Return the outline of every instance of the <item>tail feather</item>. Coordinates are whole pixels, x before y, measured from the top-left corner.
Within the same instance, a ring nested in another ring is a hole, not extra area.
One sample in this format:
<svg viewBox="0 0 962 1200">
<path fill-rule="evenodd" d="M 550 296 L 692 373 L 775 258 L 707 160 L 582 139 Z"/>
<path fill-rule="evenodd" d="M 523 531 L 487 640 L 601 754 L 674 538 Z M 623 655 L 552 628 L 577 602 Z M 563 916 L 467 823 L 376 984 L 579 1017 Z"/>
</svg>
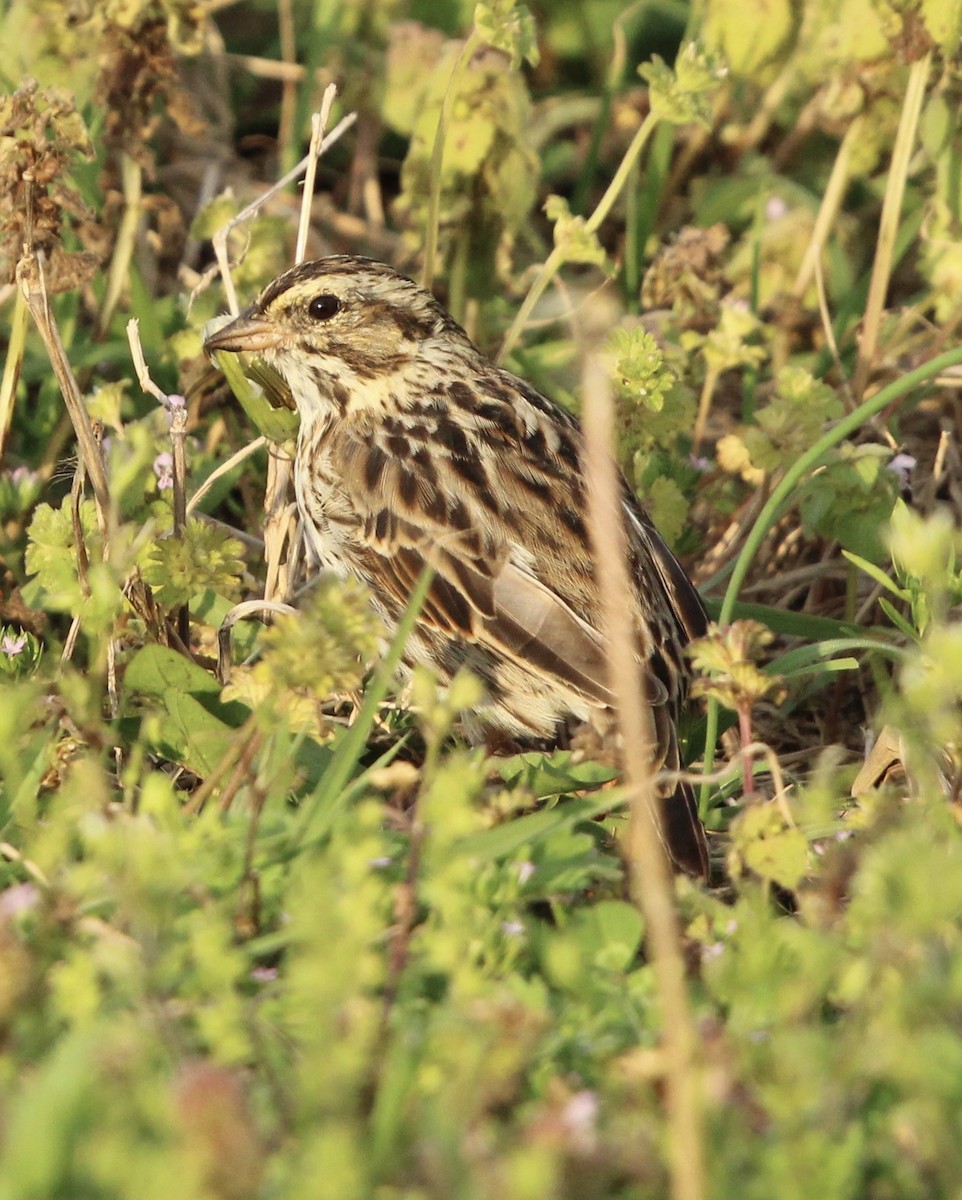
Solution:
<svg viewBox="0 0 962 1200">
<path fill-rule="evenodd" d="M 676 868 L 697 878 L 708 881 L 710 873 L 710 867 L 706 834 L 699 816 L 696 798 L 693 790 L 689 784 L 679 784 L 674 793 L 661 801 L 662 830 L 670 857 Z"/>
</svg>

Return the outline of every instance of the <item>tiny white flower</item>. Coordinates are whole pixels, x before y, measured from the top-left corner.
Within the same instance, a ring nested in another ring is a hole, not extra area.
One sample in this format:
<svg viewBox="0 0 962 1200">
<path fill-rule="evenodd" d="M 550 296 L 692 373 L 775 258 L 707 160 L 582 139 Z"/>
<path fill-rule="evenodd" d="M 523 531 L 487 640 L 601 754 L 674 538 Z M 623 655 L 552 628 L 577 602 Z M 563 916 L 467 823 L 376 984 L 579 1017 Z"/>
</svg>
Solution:
<svg viewBox="0 0 962 1200">
<path fill-rule="evenodd" d="M 533 863 L 526 861 L 518 864 L 518 880 L 523 885 L 535 874 L 536 868 Z"/>
<path fill-rule="evenodd" d="M 173 487 L 173 456 L 168 452 L 163 452 L 154 459 L 153 469 L 157 479 L 158 490 L 165 490 Z"/>
<path fill-rule="evenodd" d="M 13 635 L 5 634 L 0 642 L 0 650 L 9 657 L 14 657 L 20 654 L 25 648 L 27 643 L 27 638 L 25 634 L 16 639 Z"/>
</svg>

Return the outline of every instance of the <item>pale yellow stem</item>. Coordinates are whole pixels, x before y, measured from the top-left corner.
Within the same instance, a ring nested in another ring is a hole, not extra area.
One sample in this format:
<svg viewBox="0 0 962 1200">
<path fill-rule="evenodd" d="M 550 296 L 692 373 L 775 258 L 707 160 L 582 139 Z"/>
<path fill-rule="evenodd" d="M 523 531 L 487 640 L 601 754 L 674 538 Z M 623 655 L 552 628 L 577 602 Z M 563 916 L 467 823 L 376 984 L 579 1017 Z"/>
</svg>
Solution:
<svg viewBox="0 0 962 1200">
<path fill-rule="evenodd" d="M 856 118 L 849 127 L 840 144 L 815 222 L 811 238 L 793 287 L 793 295 L 800 299 L 807 289 L 815 273 L 816 266 L 841 206 L 850 177 L 850 161 L 852 148 L 864 125 L 862 118 Z"/>
<path fill-rule="evenodd" d="M 631 590 L 625 550 L 619 482 L 612 454 L 615 424 L 611 381 L 596 343 L 609 327 L 608 315 L 599 310 L 587 316 L 595 344 L 586 357 L 583 379 L 583 417 L 586 446 L 589 528 L 595 551 L 607 642 L 609 677 L 616 703 L 623 745 L 625 783 L 631 800 L 626 855 L 631 893 L 646 919 L 646 945 L 655 978 L 662 1026 L 672 1200 L 703 1200 L 706 1191 L 701 1083 L 697 1062 L 698 1042 L 690 1009 L 679 921 L 675 906 L 673 879 L 662 840 L 652 761 L 652 722 L 643 673 L 637 655 L 637 634 L 626 599 Z"/>
<path fill-rule="evenodd" d="M 853 395 L 856 403 L 860 402 L 868 380 L 878 344 L 882 315 L 890 278 L 909 164 L 914 145 L 931 62 L 931 52 L 912 64 L 895 144 L 883 203 L 875 256 L 853 384 Z"/>
</svg>

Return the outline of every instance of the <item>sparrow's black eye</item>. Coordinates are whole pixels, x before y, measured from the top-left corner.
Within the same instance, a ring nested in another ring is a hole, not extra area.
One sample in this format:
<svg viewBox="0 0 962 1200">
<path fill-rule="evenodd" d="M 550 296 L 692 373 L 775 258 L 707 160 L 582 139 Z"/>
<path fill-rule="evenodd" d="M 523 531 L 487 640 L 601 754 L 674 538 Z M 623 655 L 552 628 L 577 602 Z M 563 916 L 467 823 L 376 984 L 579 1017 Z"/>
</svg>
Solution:
<svg viewBox="0 0 962 1200">
<path fill-rule="evenodd" d="M 322 294 L 313 298 L 309 303 L 307 309 L 309 316 L 315 320 L 322 321 L 330 319 L 341 310 L 341 300 L 333 294 Z"/>
</svg>

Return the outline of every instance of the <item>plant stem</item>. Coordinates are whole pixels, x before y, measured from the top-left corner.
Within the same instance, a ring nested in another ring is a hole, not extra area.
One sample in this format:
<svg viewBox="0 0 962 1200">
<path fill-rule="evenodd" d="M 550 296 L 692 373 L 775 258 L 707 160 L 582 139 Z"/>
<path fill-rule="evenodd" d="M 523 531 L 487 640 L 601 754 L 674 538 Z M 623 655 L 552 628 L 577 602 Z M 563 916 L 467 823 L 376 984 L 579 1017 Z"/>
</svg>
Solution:
<svg viewBox="0 0 962 1200">
<path fill-rule="evenodd" d="M 173 536 L 183 539 L 186 525 L 186 437 L 187 411 L 185 406 L 171 409 L 171 425 L 170 434 L 172 450 L 173 501 Z M 176 621 L 178 636 L 185 645 L 189 645 L 189 605 L 185 603 L 179 607 L 176 616 Z"/>
<path fill-rule="evenodd" d="M 142 169 L 136 161 L 125 152 L 121 155 L 121 169 L 124 200 L 124 209 L 118 230 L 107 279 L 107 286 L 98 317 L 97 334 L 102 337 L 106 332 L 124 286 L 128 279 L 142 210 Z"/>
<path fill-rule="evenodd" d="M 626 559 L 617 472 L 611 452 L 614 441 L 614 404 L 609 376 L 596 349 L 586 356 L 583 378 L 584 422 L 589 528 L 596 555 L 607 644 L 609 680 L 616 699 L 626 783 L 630 798 L 629 825 L 625 849 L 631 894 L 646 918 L 646 942 L 658 993 L 665 1060 L 671 1191 L 672 1200 L 701 1200 L 705 1193 L 705 1180 L 701 1086 L 696 1064 L 698 1042 L 690 1010 L 679 921 L 675 907 L 673 880 L 663 842 L 653 765 L 654 727 L 643 672 L 636 653 L 638 632 L 647 640 L 646 630 L 637 630 L 625 600 L 631 590 Z M 585 320 L 598 341 L 609 326 L 607 307 L 599 305 Z"/>
<path fill-rule="evenodd" d="M 911 65 L 907 88 L 890 167 L 882 209 L 876 251 L 852 390 L 856 401 L 860 400 L 867 384 L 878 343 L 882 314 L 889 283 L 910 158 L 913 149 L 931 61 L 930 52 Z"/>
<path fill-rule="evenodd" d="M 611 182 L 592 214 L 585 220 L 585 230 L 589 233 L 595 233 L 609 213 L 628 180 L 643 148 L 657 126 L 659 118 L 649 112 L 637 131 Z M 556 245 L 542 266 L 505 336 L 497 358 L 498 363 L 503 362 L 516 343 L 530 315 L 541 296 L 554 276 L 566 261 L 564 248 Z"/>
<path fill-rule="evenodd" d="M 288 168 L 292 163 L 296 152 L 296 134 L 298 99 L 298 80 L 288 77 L 283 80 L 277 138 L 280 162 Z M 297 60 L 296 32 L 293 13 L 292 0 L 277 0 L 277 16 L 281 58 L 285 64 L 294 65 Z"/>
<path fill-rule="evenodd" d="M 465 327 L 468 296 L 467 286 L 468 280 L 468 257 L 470 246 L 470 234 L 466 227 L 460 230 L 455 240 L 454 255 L 448 281 L 449 285 L 448 308 L 452 315 L 459 324 Z"/>
<path fill-rule="evenodd" d="M 717 369 L 708 367 L 699 399 L 699 403 L 693 431 L 692 444 L 692 454 L 697 456 L 704 435 L 713 395 L 721 373 Z"/>
<path fill-rule="evenodd" d="M 629 179 L 642 150 L 657 126 L 660 118 L 649 111 L 636 133 L 612 180 L 591 216 L 586 221 L 586 231 L 595 232 L 609 214 L 621 192 Z"/>
<path fill-rule="evenodd" d="M 111 524 L 111 503 L 108 483 L 100 451 L 86 407 L 49 305 L 40 252 L 27 249 L 17 266 L 17 280 L 21 293 L 41 335 L 49 359 L 57 379 L 78 443 L 79 451 L 94 494 L 100 528 L 105 540 L 105 555 L 107 551 L 108 534 Z"/>
<path fill-rule="evenodd" d="M 7 350 L 2 381 L 0 385 L 0 464 L 3 461 L 14 409 L 17 387 L 23 361 L 28 320 L 28 310 L 25 297 L 17 291 L 12 316 Z"/>
<path fill-rule="evenodd" d="M 751 746 L 754 740 L 752 732 L 751 711 L 749 705 L 741 705 L 738 710 L 739 734 L 742 752 L 745 752 L 747 747 Z M 744 798 L 749 801 L 755 798 L 756 792 L 754 781 L 752 757 L 750 753 L 744 753 L 742 764 Z"/>
<path fill-rule="evenodd" d="M 442 163 L 445 141 L 453 107 L 462 77 L 472 57 L 483 42 L 476 31 L 472 31 L 461 50 L 452 70 L 443 99 L 432 149 L 430 172 L 430 185 L 425 235 L 424 262 L 421 281 L 423 286 L 430 290 L 435 277 L 439 230 L 439 219 Z"/>
<path fill-rule="evenodd" d="M 856 118 L 848 128 L 838 149 L 813 228 L 810 241 L 793 286 L 793 295 L 800 300 L 811 282 L 818 261 L 841 206 L 850 177 L 851 152 L 856 140 L 862 133 L 865 124 L 861 118 Z"/>
</svg>

